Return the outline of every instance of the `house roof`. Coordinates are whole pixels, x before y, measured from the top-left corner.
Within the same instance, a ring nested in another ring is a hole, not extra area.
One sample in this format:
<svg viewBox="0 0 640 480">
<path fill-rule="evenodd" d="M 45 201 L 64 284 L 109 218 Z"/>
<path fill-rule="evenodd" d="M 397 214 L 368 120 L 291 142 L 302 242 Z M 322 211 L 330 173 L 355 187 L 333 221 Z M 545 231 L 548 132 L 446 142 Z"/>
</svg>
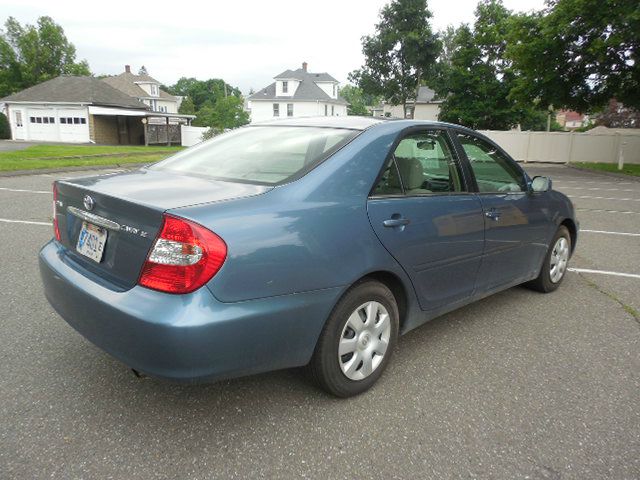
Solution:
<svg viewBox="0 0 640 480">
<path fill-rule="evenodd" d="M 291 79 L 304 80 L 310 77 L 313 81 L 320 82 L 332 82 L 339 83 L 336 79 L 327 73 L 326 72 L 318 73 L 313 73 L 305 71 L 303 68 L 300 68 L 296 70 L 286 70 L 280 74 L 274 77 L 274 79 Z"/>
<path fill-rule="evenodd" d="M 63 75 L 44 82 L 11 95 L 0 100 L 4 102 L 56 102 L 85 103 L 95 105 L 112 106 L 139 109 L 149 109 L 145 104 L 97 78 L 91 77 L 69 76 Z"/>
<path fill-rule="evenodd" d="M 288 70 L 273 78 L 278 79 L 295 79 L 301 82 L 292 96 L 276 96 L 276 86 L 275 82 L 248 97 L 249 100 L 272 100 L 295 101 L 322 101 L 328 103 L 341 104 L 345 105 L 349 103 L 342 97 L 335 99 L 330 96 L 315 83 L 325 81 L 338 82 L 327 73 L 315 73 L 307 72 L 301 68 L 296 70 Z"/>
<path fill-rule="evenodd" d="M 118 75 L 103 78 L 102 80 L 117 89 L 133 97 L 140 98 L 148 98 L 150 95 L 135 82 L 148 83 L 154 83 L 159 85 L 159 82 L 152 77 L 146 74 L 140 75 L 136 75 L 126 71 Z M 160 89 L 159 90 L 159 98 L 172 101 L 177 101 L 176 97 Z"/>
</svg>

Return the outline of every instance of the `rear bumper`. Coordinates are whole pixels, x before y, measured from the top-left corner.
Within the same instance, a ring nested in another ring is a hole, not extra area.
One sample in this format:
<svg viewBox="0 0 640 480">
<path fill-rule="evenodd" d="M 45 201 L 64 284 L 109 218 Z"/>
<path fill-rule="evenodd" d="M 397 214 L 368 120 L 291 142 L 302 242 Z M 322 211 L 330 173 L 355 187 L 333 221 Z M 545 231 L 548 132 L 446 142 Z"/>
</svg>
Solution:
<svg viewBox="0 0 640 480">
<path fill-rule="evenodd" d="M 211 380 L 303 365 L 309 361 L 321 330 L 330 311 L 342 292 L 341 287 L 228 304 L 218 302 L 206 287 L 187 295 L 170 295 L 137 286 L 124 292 L 112 290 L 94 281 L 66 258 L 63 247 L 51 240 L 40 252 L 39 263 L 46 297 L 55 310 L 75 329 L 93 343 L 132 368 L 154 376 L 183 381 Z"/>
</svg>

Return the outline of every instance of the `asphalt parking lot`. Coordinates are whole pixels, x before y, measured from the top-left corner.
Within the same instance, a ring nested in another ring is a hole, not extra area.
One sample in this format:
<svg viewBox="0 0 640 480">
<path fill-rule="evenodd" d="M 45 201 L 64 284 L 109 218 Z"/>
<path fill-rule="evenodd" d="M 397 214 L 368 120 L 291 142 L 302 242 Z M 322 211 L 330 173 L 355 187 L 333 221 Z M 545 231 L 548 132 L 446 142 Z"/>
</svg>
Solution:
<svg viewBox="0 0 640 480">
<path fill-rule="evenodd" d="M 435 320 L 401 338 L 394 360 L 380 382 L 370 392 L 349 400 L 336 400 L 315 389 L 298 370 L 277 372 L 208 385 L 187 386 L 134 377 L 127 368 L 86 341 L 53 312 L 42 295 L 37 266 L 37 251 L 52 235 L 50 182 L 73 173 L 0 178 L 0 303 L 4 312 L 0 326 L 0 479 L 55 478 L 173 479 L 242 478 L 352 478 L 640 479 L 640 217 L 640 181 L 584 172 L 561 166 L 525 166 L 531 174 L 551 175 L 555 188 L 572 196 L 583 231 L 567 277 L 559 290 L 548 296 L 516 287 Z"/>
</svg>

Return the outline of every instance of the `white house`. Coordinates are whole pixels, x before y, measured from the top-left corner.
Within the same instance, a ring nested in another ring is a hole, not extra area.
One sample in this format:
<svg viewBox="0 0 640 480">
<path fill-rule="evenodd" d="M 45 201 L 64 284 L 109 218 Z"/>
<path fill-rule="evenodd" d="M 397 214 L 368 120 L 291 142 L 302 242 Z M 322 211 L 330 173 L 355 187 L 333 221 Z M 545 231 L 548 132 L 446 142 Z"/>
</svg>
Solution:
<svg viewBox="0 0 640 480">
<path fill-rule="evenodd" d="M 412 118 L 423 120 L 437 121 L 442 100 L 437 99 L 435 92 L 431 89 L 422 85 L 419 89 L 415 109 L 415 114 Z M 405 118 L 404 110 L 402 105 L 393 105 L 385 102 L 381 113 L 378 109 L 373 115 L 397 118 Z M 411 118 L 411 112 L 414 104 L 413 99 L 408 99 L 406 106 L 407 117 Z"/>
<path fill-rule="evenodd" d="M 280 117 L 330 116 L 347 116 L 347 102 L 339 96 L 339 82 L 327 73 L 309 73 L 305 61 L 300 69 L 294 70 L 287 70 L 274 77 L 275 82 L 248 97 L 247 102 L 247 109 L 250 113 L 252 123 Z"/>
</svg>

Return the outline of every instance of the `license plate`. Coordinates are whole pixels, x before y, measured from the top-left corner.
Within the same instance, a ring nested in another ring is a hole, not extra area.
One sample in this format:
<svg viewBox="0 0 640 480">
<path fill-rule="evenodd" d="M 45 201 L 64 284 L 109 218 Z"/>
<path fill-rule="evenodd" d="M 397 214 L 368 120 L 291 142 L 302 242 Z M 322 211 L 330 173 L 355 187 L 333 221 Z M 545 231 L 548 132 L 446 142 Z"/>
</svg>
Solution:
<svg viewBox="0 0 640 480">
<path fill-rule="evenodd" d="M 81 254 L 93 260 L 98 263 L 100 263 L 102 258 L 107 237 L 107 231 L 100 227 L 94 225 L 87 222 L 83 222 L 76 247 L 77 251 Z"/>
</svg>

